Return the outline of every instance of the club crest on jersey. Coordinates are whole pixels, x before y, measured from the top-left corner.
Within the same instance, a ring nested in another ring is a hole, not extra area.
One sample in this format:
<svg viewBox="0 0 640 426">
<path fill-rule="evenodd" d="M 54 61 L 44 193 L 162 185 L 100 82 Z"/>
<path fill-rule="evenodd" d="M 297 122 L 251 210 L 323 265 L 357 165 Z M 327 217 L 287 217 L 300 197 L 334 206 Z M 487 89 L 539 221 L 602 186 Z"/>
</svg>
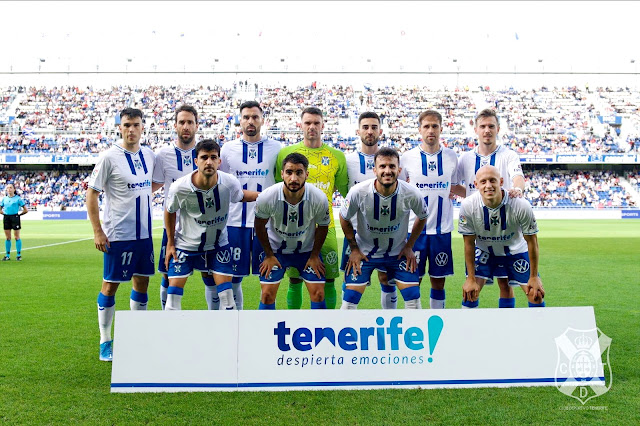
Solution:
<svg viewBox="0 0 640 426">
<path fill-rule="evenodd" d="M 480 167 L 481 167 L 485 166 L 489 164 L 489 161 L 486 159 L 481 159 L 480 163 Z"/>
<path fill-rule="evenodd" d="M 388 206 L 383 205 L 382 207 L 381 205 L 380 213 L 383 215 L 389 215 L 390 213 L 390 207 Z"/>
<path fill-rule="evenodd" d="M 141 169 L 142 169 L 142 164 L 140 160 L 138 159 L 133 160 L 134 168 L 138 170 Z"/>
<path fill-rule="evenodd" d="M 209 198 L 205 199 L 205 207 L 208 208 L 212 208 L 214 205 L 213 199 Z"/>
<path fill-rule="evenodd" d="M 186 166 L 190 166 L 192 164 L 192 160 L 191 157 L 183 157 L 183 164 Z"/>
<path fill-rule="evenodd" d="M 368 160 L 366 163 L 366 167 L 368 170 L 372 170 L 374 167 L 374 161 L 372 160 Z"/>
<path fill-rule="evenodd" d="M 297 222 L 298 218 L 298 213 L 295 211 L 289 213 L 288 218 L 289 222 Z"/>
<path fill-rule="evenodd" d="M 325 156 L 323 156 L 321 160 L 322 165 L 324 166 L 328 166 L 330 161 L 329 157 Z"/>
<path fill-rule="evenodd" d="M 490 221 L 491 225 L 493 226 L 497 226 L 499 224 L 499 220 L 498 216 L 491 216 Z"/>
<path fill-rule="evenodd" d="M 257 156 L 257 150 L 255 149 L 251 149 L 250 151 L 249 149 L 248 157 L 251 159 L 255 159 Z"/>
<path fill-rule="evenodd" d="M 430 161 L 428 164 L 428 167 L 429 171 L 435 171 L 436 169 L 436 163 L 434 161 Z"/>
</svg>

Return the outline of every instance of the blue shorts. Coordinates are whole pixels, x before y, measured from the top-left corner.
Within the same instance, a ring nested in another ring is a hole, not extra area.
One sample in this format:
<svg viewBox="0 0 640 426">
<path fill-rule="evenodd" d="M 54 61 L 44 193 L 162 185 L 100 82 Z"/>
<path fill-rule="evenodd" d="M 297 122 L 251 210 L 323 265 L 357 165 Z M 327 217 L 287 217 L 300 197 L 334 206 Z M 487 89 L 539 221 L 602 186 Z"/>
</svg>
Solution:
<svg viewBox="0 0 640 426">
<path fill-rule="evenodd" d="M 250 275 L 250 265 L 254 275 L 258 275 L 260 262 L 259 258 L 262 248 L 258 242 L 253 228 L 245 227 L 234 227 L 228 226 L 227 228 L 229 243 L 231 247 L 231 251 L 233 262 L 233 277 L 242 277 Z"/>
<path fill-rule="evenodd" d="M 345 237 L 343 241 L 342 252 L 342 256 L 341 261 L 340 270 L 344 272 L 347 263 L 351 252 L 349 245 L 349 244 L 346 238 Z M 382 267 L 378 269 L 381 272 L 386 273 L 386 270 Z"/>
<path fill-rule="evenodd" d="M 285 272 L 288 268 L 296 268 L 299 273 L 300 278 L 309 283 L 325 283 L 325 277 L 318 278 L 316 274 L 312 270 L 304 269 L 310 255 L 310 252 L 305 253 L 291 254 L 274 254 L 282 266 L 282 268 L 273 269 L 267 276 L 260 275 L 260 284 L 276 284 L 280 282 L 284 276 Z"/>
<path fill-rule="evenodd" d="M 409 285 L 419 285 L 419 277 L 417 268 L 412 274 L 406 268 L 406 258 L 397 259 L 397 256 L 386 256 L 382 258 L 370 258 L 369 261 L 363 261 L 361 267 L 362 273 L 356 276 L 353 273 L 345 274 L 344 281 L 345 285 L 352 285 L 356 286 L 369 285 L 371 275 L 374 269 L 385 270 L 387 274 L 389 282 L 400 282 Z"/>
<path fill-rule="evenodd" d="M 431 235 L 425 234 L 420 234 L 413 248 L 418 261 L 418 271 L 421 279 L 425 274 L 427 259 L 429 263 L 428 273 L 430 277 L 441 278 L 454 274 L 451 244 L 451 233 L 435 234 Z"/>
<path fill-rule="evenodd" d="M 169 278 L 183 278 L 192 275 L 194 270 L 210 274 L 214 273 L 218 274 L 231 276 L 233 271 L 232 266 L 230 245 L 203 252 L 189 251 L 176 249 L 177 260 L 170 259 L 168 271 Z"/>
<path fill-rule="evenodd" d="M 143 276 L 151 276 L 155 274 L 154 265 L 154 255 L 152 238 L 147 239 L 127 241 L 119 241 L 111 242 L 109 247 L 103 255 L 104 262 L 103 273 L 103 277 L 104 281 L 117 283 L 130 281 L 134 275 Z"/>
<path fill-rule="evenodd" d="M 487 279 L 497 276 L 496 271 L 499 267 L 504 268 L 510 286 L 519 286 L 527 284 L 530 276 L 530 264 L 528 252 L 504 256 L 496 256 L 476 248 L 475 256 L 476 278 Z"/>
<path fill-rule="evenodd" d="M 163 229 L 163 233 L 161 246 L 159 259 L 158 266 L 158 272 L 165 274 L 167 274 L 167 271 L 165 265 L 166 246 L 167 244 L 167 234 L 166 229 Z"/>
</svg>

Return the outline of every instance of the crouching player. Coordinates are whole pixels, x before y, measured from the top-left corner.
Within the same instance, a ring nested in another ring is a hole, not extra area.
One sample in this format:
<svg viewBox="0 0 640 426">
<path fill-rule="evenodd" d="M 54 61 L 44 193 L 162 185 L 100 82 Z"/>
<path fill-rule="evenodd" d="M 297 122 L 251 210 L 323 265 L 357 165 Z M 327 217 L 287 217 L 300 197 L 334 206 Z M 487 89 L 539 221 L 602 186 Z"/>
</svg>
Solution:
<svg viewBox="0 0 640 426">
<path fill-rule="evenodd" d="M 262 247 L 260 270 L 261 298 L 259 309 L 275 309 L 276 295 L 281 281 L 287 268 L 292 267 L 297 269 L 305 283 L 310 295 L 311 309 L 326 309 L 324 288 L 325 284 L 325 268 L 320 255 L 320 251 L 327 235 L 330 218 L 329 207 L 327 197 L 321 190 L 310 184 L 305 184 L 308 174 L 309 162 L 303 154 L 291 153 L 285 157 L 282 163 L 281 175 L 282 181 L 264 190 L 257 199 L 255 209 L 255 233 Z"/>
<path fill-rule="evenodd" d="M 177 180 L 170 186 L 166 201 L 165 221 L 167 233 L 167 243 L 165 259 L 169 280 L 165 310 L 180 310 L 182 297 L 187 279 L 195 270 L 202 272 L 203 278 L 213 276 L 221 310 L 232 310 L 236 308 L 233 296 L 231 281 L 233 271 L 231 252 L 226 227 L 230 202 L 254 201 L 259 193 L 252 191 L 243 191 L 239 181 L 233 176 L 217 170 L 220 164 L 220 147 L 214 140 L 203 140 L 196 145 L 195 150 L 197 170 Z M 179 210 L 178 223 L 176 228 L 176 214 Z M 216 297 L 213 293 L 206 297 Z"/>
<path fill-rule="evenodd" d="M 345 270 L 345 290 L 341 309 L 356 309 L 363 293 L 370 280 L 373 269 L 382 269 L 386 270 L 389 281 L 395 281 L 408 309 L 421 309 L 419 280 L 416 257 L 413 251 L 413 246 L 424 227 L 428 216 L 427 206 L 419 190 L 405 181 L 397 181 L 400 172 L 398 152 L 390 148 L 381 148 L 374 156 L 374 173 L 376 178 L 357 184 L 351 188 L 340 210 L 340 223 L 351 250 Z M 407 239 L 410 211 L 414 211 L 416 218 L 411 233 Z M 355 236 L 351 219 L 357 216 L 357 232 Z"/>
<path fill-rule="evenodd" d="M 511 198 L 502 187 L 503 179 L 496 167 L 488 165 L 482 167 L 477 171 L 474 182 L 477 192 L 463 200 L 459 215 L 459 231 L 463 236 L 467 277 L 463 286 L 463 308 L 476 308 L 479 303 L 479 294 L 488 279 L 494 276 L 494 271 L 500 264 L 506 267 L 510 286 L 521 286 L 528 298 L 530 307 L 544 307 L 544 289 L 538 274 L 539 249 L 536 236 L 538 229 L 531 205 L 524 198 Z M 506 307 L 505 301 L 500 298 L 500 307 Z M 509 307 L 514 307 L 512 302 Z"/>
</svg>

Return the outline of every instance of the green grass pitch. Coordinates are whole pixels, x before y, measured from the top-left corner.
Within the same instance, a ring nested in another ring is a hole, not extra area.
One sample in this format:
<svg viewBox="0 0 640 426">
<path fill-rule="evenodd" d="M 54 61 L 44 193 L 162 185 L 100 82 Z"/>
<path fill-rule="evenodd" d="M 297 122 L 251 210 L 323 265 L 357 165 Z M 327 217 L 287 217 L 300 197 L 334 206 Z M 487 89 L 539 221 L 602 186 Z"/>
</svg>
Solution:
<svg viewBox="0 0 640 426">
<path fill-rule="evenodd" d="M 632 220 L 540 220 L 541 277 L 547 289 L 547 306 L 594 306 L 598 327 L 613 339 L 610 356 L 614 383 L 609 392 L 582 405 L 551 387 L 496 389 L 473 389 L 263 392 L 135 394 L 110 394 L 111 364 L 98 361 L 98 334 L 96 304 L 102 273 L 102 256 L 93 246 L 89 221 L 25 221 L 23 232 L 23 261 L 0 262 L 0 423 L 15 424 L 63 423 L 104 424 L 372 424 L 473 423 L 640 424 L 640 309 L 635 293 L 640 287 L 640 222 Z M 459 309 L 464 273 L 462 259 L 462 238 L 454 232 L 455 276 L 447 281 L 447 309 Z M 187 285 L 183 302 L 183 309 L 206 309 L 203 286 L 199 278 L 192 278 Z M 259 301 L 259 285 L 254 277 L 244 284 L 245 309 L 256 309 Z M 363 297 L 361 308 L 379 308 L 379 290 L 375 282 Z M 498 289 L 493 286 L 483 289 L 480 308 L 497 307 Z M 149 309 L 160 309 L 158 291 L 160 275 L 151 279 Z M 128 309 L 129 284 L 124 283 L 117 295 L 117 308 Z M 278 309 L 285 308 L 285 288 L 284 284 L 279 292 Z M 161 233 L 160 223 L 156 222 L 155 241 L 158 252 Z M 524 294 L 517 292 L 517 307 L 527 306 Z M 428 286 L 423 286 L 422 306 L 428 306 Z M 167 359 L 167 368 L 179 368 L 180 360 Z M 526 333 L 531 324 L 522 324 L 522 332 Z M 537 362 L 533 358 L 521 362 Z"/>
</svg>

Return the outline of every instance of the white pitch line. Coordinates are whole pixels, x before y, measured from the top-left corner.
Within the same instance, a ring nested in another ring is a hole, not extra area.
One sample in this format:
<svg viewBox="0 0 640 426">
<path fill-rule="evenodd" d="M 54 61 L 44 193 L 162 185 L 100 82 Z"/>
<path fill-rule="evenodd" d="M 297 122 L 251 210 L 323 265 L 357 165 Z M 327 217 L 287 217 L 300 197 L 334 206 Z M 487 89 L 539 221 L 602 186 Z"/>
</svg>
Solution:
<svg viewBox="0 0 640 426">
<path fill-rule="evenodd" d="M 92 237 L 88 237 L 90 238 L 85 238 L 81 239 L 66 241 L 55 243 L 44 245 L 32 247 L 25 247 L 21 250 L 24 251 L 34 249 L 45 248 L 54 246 L 67 244 L 84 241 L 91 240 L 94 238 Z M 151 228 L 154 229 L 161 229 L 164 227 L 154 227 L 156 228 Z M 14 251 L 16 250 L 12 250 L 12 252 Z"/>
</svg>

